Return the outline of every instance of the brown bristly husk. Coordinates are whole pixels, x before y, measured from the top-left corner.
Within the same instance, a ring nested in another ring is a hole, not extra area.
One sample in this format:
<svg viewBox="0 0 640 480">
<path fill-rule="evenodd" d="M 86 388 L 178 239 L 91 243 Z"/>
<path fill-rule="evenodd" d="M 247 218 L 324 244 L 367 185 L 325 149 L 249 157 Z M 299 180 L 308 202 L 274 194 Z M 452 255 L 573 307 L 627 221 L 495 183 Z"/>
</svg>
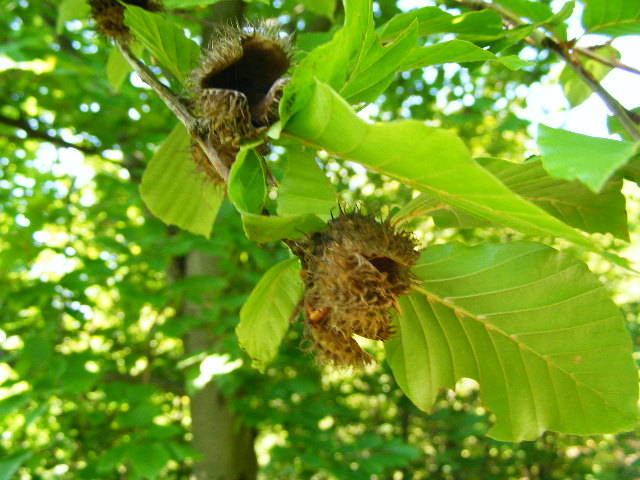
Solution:
<svg viewBox="0 0 640 480">
<path fill-rule="evenodd" d="M 221 176 L 211 163 L 210 159 L 197 142 L 192 141 L 190 146 L 191 152 L 191 157 L 196 167 L 196 172 L 203 174 L 206 179 L 216 184 L 222 185 L 225 183 Z"/>
<path fill-rule="evenodd" d="M 259 24 L 251 26 L 224 26 L 219 29 L 210 45 L 203 53 L 199 66 L 193 71 L 189 81 L 195 114 L 201 119 L 205 134 L 225 165 L 230 166 L 234 161 L 242 140 L 256 137 L 277 120 L 278 103 L 285 83 L 282 78 L 290 66 L 290 41 L 280 36 L 277 30 Z"/>
<path fill-rule="evenodd" d="M 360 367 L 372 361 L 371 357 L 362 350 L 352 336 L 356 335 L 375 340 L 388 340 L 392 335 L 390 308 L 397 308 L 397 297 L 408 292 L 414 279 L 410 269 L 415 263 L 419 255 L 414 239 L 408 233 L 395 230 L 387 221 L 379 222 L 370 216 L 354 212 L 342 214 L 330 222 L 326 232 L 313 234 L 297 244 L 296 254 L 301 257 L 305 287 L 304 302 L 308 336 L 311 340 L 319 363 Z"/>
</svg>

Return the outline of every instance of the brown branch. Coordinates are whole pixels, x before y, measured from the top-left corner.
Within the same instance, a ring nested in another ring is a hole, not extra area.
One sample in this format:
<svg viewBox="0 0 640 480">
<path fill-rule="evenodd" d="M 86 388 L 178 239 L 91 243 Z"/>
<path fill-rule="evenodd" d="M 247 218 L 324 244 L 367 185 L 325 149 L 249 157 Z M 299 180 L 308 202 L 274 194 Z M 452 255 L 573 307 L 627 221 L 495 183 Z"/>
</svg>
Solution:
<svg viewBox="0 0 640 480">
<path fill-rule="evenodd" d="M 630 112 L 611 95 L 584 67 L 577 57 L 572 54 L 571 47 L 560 43 L 538 31 L 533 31 L 529 38 L 529 43 L 534 43 L 538 46 L 552 51 L 560 56 L 565 62 L 587 85 L 590 89 L 600 97 L 614 116 L 616 116 L 630 137 L 635 141 L 640 141 L 640 133 L 634 120 L 635 116 Z M 520 18 L 508 10 L 498 5 L 491 3 L 487 3 L 481 0 L 456 0 L 461 4 L 473 9 L 490 9 L 500 14 L 504 21 L 515 26 L 523 25 L 524 23 Z"/>
<path fill-rule="evenodd" d="M 190 135 L 198 144 L 207 156 L 211 164 L 220 176 L 225 182 L 228 180 L 229 170 L 227 166 L 223 163 L 214 147 L 210 142 L 209 137 L 201 126 L 199 120 L 193 116 L 181 98 L 170 89 L 160 82 L 144 63 L 139 60 L 131 51 L 126 43 L 118 41 L 115 43 L 120 52 L 131 67 L 140 77 L 159 97 L 185 127 Z"/>
<path fill-rule="evenodd" d="M 67 141 L 56 135 L 40 130 L 31 127 L 25 119 L 16 119 L 0 114 L 0 123 L 23 130 L 27 133 L 27 138 L 33 138 L 49 142 L 60 147 L 67 148 L 73 148 L 89 155 L 94 154 L 98 154 L 101 150 L 95 146 L 84 144 L 77 144 Z M 15 135 L 2 135 L 15 141 L 20 141 L 25 140 Z"/>
</svg>

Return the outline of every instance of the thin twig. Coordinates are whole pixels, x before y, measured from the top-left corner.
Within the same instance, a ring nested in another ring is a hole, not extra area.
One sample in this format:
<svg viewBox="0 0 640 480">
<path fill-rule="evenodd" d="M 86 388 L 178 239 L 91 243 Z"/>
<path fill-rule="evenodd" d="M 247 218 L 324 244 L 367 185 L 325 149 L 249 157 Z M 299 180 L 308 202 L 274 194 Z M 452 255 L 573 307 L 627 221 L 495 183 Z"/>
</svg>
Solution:
<svg viewBox="0 0 640 480">
<path fill-rule="evenodd" d="M 115 43 L 120 52 L 131 67 L 140 77 L 159 97 L 185 127 L 192 138 L 196 141 L 208 158 L 211 164 L 220 176 L 225 182 L 228 180 L 229 170 L 227 166 L 223 163 L 214 147 L 209 140 L 209 135 L 203 131 L 197 118 L 193 116 L 181 98 L 170 89 L 160 82 L 144 63 L 139 60 L 131 51 L 126 43 L 118 41 Z"/>
<path fill-rule="evenodd" d="M 538 31 L 534 31 L 530 36 L 531 40 L 540 47 L 545 48 L 554 52 L 560 56 L 565 62 L 589 87 L 592 91 L 598 95 L 608 107 L 612 114 L 616 116 L 630 137 L 635 141 L 640 141 L 640 133 L 634 120 L 635 116 L 630 112 L 621 104 L 587 71 L 579 60 L 570 51 L 570 47 L 563 46 L 551 38 Z M 515 26 L 523 25 L 524 23 L 519 17 L 508 10 L 498 5 L 491 3 L 487 3 L 481 0 L 456 0 L 461 4 L 473 9 L 491 9 L 498 13 L 508 23 Z"/>
<path fill-rule="evenodd" d="M 152 89 L 183 124 L 191 135 L 197 131 L 197 120 L 191 114 L 188 108 L 176 94 L 158 80 L 145 64 L 140 61 L 131 51 L 126 43 L 117 40 L 116 45 L 122 55 L 132 68 L 148 86 Z"/>
</svg>

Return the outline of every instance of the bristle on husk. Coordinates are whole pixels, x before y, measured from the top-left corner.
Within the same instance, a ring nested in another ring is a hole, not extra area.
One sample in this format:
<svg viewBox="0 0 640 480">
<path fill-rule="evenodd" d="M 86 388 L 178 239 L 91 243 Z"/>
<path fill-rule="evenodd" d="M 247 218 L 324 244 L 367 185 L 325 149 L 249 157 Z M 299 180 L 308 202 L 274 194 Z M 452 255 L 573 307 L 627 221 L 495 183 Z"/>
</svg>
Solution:
<svg viewBox="0 0 640 480">
<path fill-rule="evenodd" d="M 374 340 L 388 340 L 392 335 L 390 308 L 397 308 L 397 297 L 408 292 L 414 279 L 410 269 L 415 263 L 419 255 L 414 239 L 406 232 L 397 231 L 387 222 L 378 222 L 373 217 L 355 213 L 344 213 L 330 222 L 326 231 L 314 234 L 297 243 L 296 253 L 301 259 L 305 285 L 304 302 L 308 336 L 319 362 L 323 364 L 360 367 L 372 361 L 353 338 L 354 334 Z"/>
<path fill-rule="evenodd" d="M 290 45 L 288 40 L 280 36 L 277 31 L 259 25 L 250 27 L 222 27 L 209 47 L 204 51 L 199 67 L 193 71 L 190 80 L 190 87 L 194 101 L 195 114 L 201 119 L 205 133 L 225 165 L 230 166 L 233 162 L 242 140 L 255 137 L 278 119 L 278 104 L 286 81 L 283 77 L 290 66 Z"/>
</svg>

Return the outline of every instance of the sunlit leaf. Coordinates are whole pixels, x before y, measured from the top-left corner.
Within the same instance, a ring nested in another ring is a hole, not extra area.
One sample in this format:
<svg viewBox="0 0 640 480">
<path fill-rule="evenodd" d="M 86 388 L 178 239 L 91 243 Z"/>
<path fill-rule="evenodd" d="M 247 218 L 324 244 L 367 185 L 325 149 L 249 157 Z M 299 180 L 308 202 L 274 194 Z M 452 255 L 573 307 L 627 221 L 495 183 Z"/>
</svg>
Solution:
<svg viewBox="0 0 640 480">
<path fill-rule="evenodd" d="M 242 148 L 238 154 L 230 172 L 229 189 L 229 198 L 241 215 L 245 233 L 249 239 L 258 242 L 268 242 L 283 239 L 296 239 L 308 233 L 323 230 L 326 225 L 320 218 L 312 214 L 299 214 L 275 216 L 262 211 L 262 204 L 265 198 L 266 190 L 264 171 L 259 158 L 249 145 Z"/>
<path fill-rule="evenodd" d="M 531 65 L 531 62 L 523 60 L 516 56 L 506 56 L 500 57 L 487 50 L 483 49 L 472 43 L 464 40 L 451 40 L 430 46 L 415 48 L 405 59 L 401 69 L 406 70 L 425 67 L 431 65 L 447 63 L 458 63 L 484 61 L 496 61 L 513 70 L 520 68 L 524 66 Z"/>
<path fill-rule="evenodd" d="M 585 0 L 586 5 L 584 11 L 582 19 L 582 23 L 588 33 L 599 33 L 614 36 L 631 35 L 640 34 L 640 3 L 623 0 Z"/>
<path fill-rule="evenodd" d="M 169 9 L 173 9 L 188 8 L 199 6 L 204 6 L 216 3 L 221 0 L 164 0 L 164 6 Z"/>
<path fill-rule="evenodd" d="M 186 75 L 196 66 L 200 56 L 200 47 L 193 41 L 186 37 L 183 31 L 171 22 L 163 18 L 160 14 L 149 12 L 134 5 L 126 4 L 125 23 L 133 32 L 142 45 L 159 61 L 161 65 L 174 75 L 181 83 L 185 83 Z"/>
<path fill-rule="evenodd" d="M 163 5 L 168 9 L 179 9 L 197 7 L 203 7 L 214 4 L 225 0 L 164 0 Z M 247 3 L 260 3 L 269 4 L 269 0 L 243 0 Z"/>
<path fill-rule="evenodd" d="M 244 231 L 248 238 L 256 242 L 264 243 L 284 239 L 297 239 L 309 233 L 320 231 L 326 229 L 326 224 L 318 217 L 312 214 L 279 216 L 270 216 L 246 213 L 242 213 L 243 225 Z"/>
<path fill-rule="evenodd" d="M 609 181 L 600 193 L 594 193 L 581 183 L 576 181 L 568 181 L 551 177 L 542 167 L 540 160 L 530 161 L 518 164 L 498 159 L 486 158 L 478 158 L 477 162 L 499 179 L 510 189 L 524 198 L 536 204 L 555 217 L 572 226 L 588 232 L 609 232 L 622 239 L 628 240 L 627 217 L 624 197 L 621 192 L 621 181 Z M 440 227 L 472 228 L 490 225 L 490 223 L 460 210 L 444 204 L 434 195 L 423 193 L 399 210 L 394 217 L 394 222 L 402 222 L 427 215 L 432 215 L 436 224 Z"/>
<path fill-rule="evenodd" d="M 590 97 L 593 91 L 568 65 L 565 65 L 559 77 L 559 81 L 562 86 L 564 93 L 572 108 L 580 104 Z M 598 61 L 593 59 L 581 57 L 580 59 L 586 71 L 590 73 L 595 80 L 602 81 L 613 68 Z M 619 52 L 614 48 L 610 46 L 605 46 L 593 50 L 594 53 L 610 61 L 617 61 L 620 57 Z"/>
<path fill-rule="evenodd" d="M 316 79 L 326 83 L 336 89 L 340 89 L 360 58 L 371 46 L 375 39 L 372 16 L 371 0 L 346 0 L 344 4 L 345 12 L 344 26 L 334 34 L 332 39 L 316 48 L 311 52 L 297 65 L 289 85 L 285 90 L 280 105 L 280 119 L 285 122 L 308 102 L 313 92 L 313 84 Z"/>
<path fill-rule="evenodd" d="M 520 16 L 528 19 L 534 22 L 543 22 L 553 16 L 553 12 L 547 4 L 538 1 L 526 0 L 499 0 L 494 3 L 502 5 L 507 8 L 512 12 Z"/>
<path fill-rule="evenodd" d="M 240 322 L 236 328 L 239 342 L 241 346 L 253 360 L 253 365 L 262 371 L 271 360 L 276 356 L 278 348 L 289 326 L 289 320 L 302 295 L 303 284 L 300 275 L 300 266 L 297 258 L 292 258 L 280 262 L 267 271 L 251 293 L 240 313 Z"/>
<path fill-rule="evenodd" d="M 414 48 L 417 41 L 417 23 L 414 22 L 396 36 L 393 41 L 383 46 L 379 38 L 375 38 L 367 51 L 362 54 L 345 83 L 340 89 L 341 94 L 352 103 L 371 101 L 375 100 L 386 88 L 392 82 L 395 72 L 400 70 L 407 57 Z M 371 30 L 370 35 L 375 37 L 375 33 Z"/>
<path fill-rule="evenodd" d="M 237 157 L 230 171 L 228 185 L 228 192 L 229 198 L 239 211 L 246 213 L 260 214 L 266 197 L 265 171 L 262 159 L 258 155 L 253 149 L 244 149 Z"/>
<path fill-rule="evenodd" d="M 278 193 L 278 215 L 293 215 L 314 214 L 326 220 L 337 207 L 336 191 L 324 173 L 318 166 L 314 159 L 314 152 L 292 147 L 287 147 L 287 168 Z"/>
<path fill-rule="evenodd" d="M 401 299 L 397 333 L 386 345 L 388 361 L 401 388 L 417 406 L 424 410 L 430 410 L 440 389 L 453 387 L 458 379 L 465 377 L 478 380 L 483 403 L 496 414 L 496 422 L 490 433 L 494 438 L 512 441 L 533 440 L 546 430 L 577 434 L 611 433 L 633 428 L 636 422 L 638 390 L 636 370 L 631 355 L 631 344 L 620 313 L 594 275 L 580 262 L 543 245 L 525 242 L 516 242 L 509 244 L 468 247 L 458 243 L 427 248 L 414 270 L 422 284 L 415 293 Z"/>
<path fill-rule="evenodd" d="M 131 70 L 131 68 L 118 49 L 114 47 L 110 50 L 106 68 L 107 78 L 114 91 L 118 92 Z M 137 43 L 132 43 L 130 47 L 135 56 L 140 56 L 143 50 L 142 46 Z"/>
<path fill-rule="evenodd" d="M 211 232 L 218 210 L 224 198 L 224 187 L 213 182 L 202 172 L 198 170 L 190 155 L 190 139 L 182 124 L 178 124 L 155 153 L 144 172 L 140 187 L 141 196 L 151 212 L 167 224 L 176 225 L 185 230 L 208 237 Z"/>
<path fill-rule="evenodd" d="M 554 14 L 550 6 L 542 2 L 533 0 L 501 0 L 494 2 L 505 7 L 508 11 L 517 16 L 528 19 L 533 23 L 539 25 L 543 24 L 548 26 L 559 39 L 566 40 L 566 27 L 562 22 L 571 15 L 575 5 L 573 1 L 569 1 L 565 3 L 558 13 Z"/>
<path fill-rule="evenodd" d="M 385 42 L 390 41 L 414 21 L 418 22 L 419 35 L 424 36 L 437 33 L 452 33 L 465 34 L 466 38 L 483 39 L 495 38 L 503 33 L 501 17 L 494 11 L 486 10 L 471 12 L 456 16 L 448 13 L 437 7 L 431 6 L 396 15 L 379 29 L 381 40 Z"/>
<path fill-rule="evenodd" d="M 626 164 L 635 152 L 635 145 L 630 142 L 593 137 L 564 130 L 551 128 L 544 125 L 539 126 L 537 143 L 542 155 L 542 161 L 545 168 L 552 176 L 569 180 L 579 180 L 595 192 L 599 192 L 607 181 L 616 170 Z"/>
<path fill-rule="evenodd" d="M 607 125 L 608 129 L 611 134 L 616 134 L 620 135 L 623 140 L 633 140 L 630 136 L 628 131 L 624 127 L 616 115 L 611 115 L 607 117 Z M 640 118 L 640 106 L 629 110 L 634 117 L 635 118 Z"/>
<path fill-rule="evenodd" d="M 473 161 L 469 152 L 457 136 L 446 130 L 429 127 L 418 121 L 402 121 L 383 124 L 369 124 L 359 118 L 345 102 L 326 85 L 318 83 L 311 101 L 303 112 L 295 116 L 285 127 L 289 135 L 293 135 L 342 157 L 362 164 L 376 171 L 393 177 L 414 188 L 437 195 L 442 201 L 486 219 L 535 235 L 562 237 L 591 249 L 595 247 L 583 235 L 514 193 Z"/>
</svg>

